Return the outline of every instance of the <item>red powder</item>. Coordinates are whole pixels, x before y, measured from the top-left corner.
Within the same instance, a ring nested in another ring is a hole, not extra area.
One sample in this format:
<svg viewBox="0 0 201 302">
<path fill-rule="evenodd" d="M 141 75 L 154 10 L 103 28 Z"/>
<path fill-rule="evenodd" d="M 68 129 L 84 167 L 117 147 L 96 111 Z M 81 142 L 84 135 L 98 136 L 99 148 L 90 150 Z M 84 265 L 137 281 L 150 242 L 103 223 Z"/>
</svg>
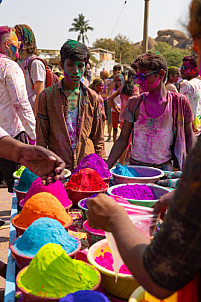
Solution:
<svg viewBox="0 0 201 302">
<path fill-rule="evenodd" d="M 114 271 L 113 267 L 112 266 L 112 265 L 114 262 L 112 255 L 110 252 L 105 252 L 104 254 L 99 256 L 95 258 L 95 262 L 101 266 L 111 271 Z M 126 274 L 132 275 L 131 274 L 130 272 L 124 263 L 120 268 L 119 273 Z"/>
<path fill-rule="evenodd" d="M 108 186 L 102 179 L 100 175 L 94 170 L 90 168 L 84 168 L 74 175 L 72 175 L 70 179 L 65 185 L 66 188 L 71 190 L 80 191 L 96 191 L 104 189 L 106 189 Z"/>
</svg>

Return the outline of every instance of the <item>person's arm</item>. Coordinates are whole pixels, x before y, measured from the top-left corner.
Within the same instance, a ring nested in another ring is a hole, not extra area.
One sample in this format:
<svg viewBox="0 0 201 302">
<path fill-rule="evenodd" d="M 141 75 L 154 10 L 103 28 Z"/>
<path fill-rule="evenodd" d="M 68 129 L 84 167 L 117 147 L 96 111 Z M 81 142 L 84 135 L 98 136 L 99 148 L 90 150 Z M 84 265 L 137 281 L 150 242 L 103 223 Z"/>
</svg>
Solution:
<svg viewBox="0 0 201 302">
<path fill-rule="evenodd" d="M 34 115 L 36 116 L 37 113 L 38 103 L 39 94 L 44 90 L 44 82 L 40 81 L 36 81 L 34 84 L 34 88 L 36 93 L 36 97 L 34 105 Z"/>
<path fill-rule="evenodd" d="M 16 162 L 18 162 L 27 167 L 28 169 L 48 182 L 51 182 L 54 178 L 54 180 L 59 179 L 64 176 L 64 172 L 65 164 L 63 160 L 53 152 L 41 147 L 37 146 L 28 145 L 14 139 L 9 136 L 5 136 L 0 139 L 0 157 Z"/>
<path fill-rule="evenodd" d="M 106 161 L 109 168 L 110 169 L 112 168 L 115 163 L 119 158 L 122 154 L 125 149 L 128 145 L 128 141 L 132 130 L 133 128 L 133 123 L 126 121 L 124 121 L 122 129 L 119 137 L 113 146 L 108 158 L 108 160 Z"/>
<path fill-rule="evenodd" d="M 49 140 L 49 133 L 50 129 L 49 120 L 47 109 L 47 97 L 44 91 L 39 95 L 38 106 L 38 108 L 36 118 L 36 144 L 45 148 L 49 147 L 48 146 Z"/>
<path fill-rule="evenodd" d="M 24 75 L 20 67 L 15 62 L 11 62 L 12 65 L 10 65 L 6 74 L 6 86 L 10 96 L 11 101 L 16 112 L 19 117 L 26 132 L 30 139 L 34 141 L 36 139 L 35 128 L 35 120 L 34 116 L 33 111 L 29 102 L 26 87 L 24 76 Z"/>
<path fill-rule="evenodd" d="M 92 199 L 87 199 L 88 210 L 88 214 L 89 224 L 93 227 L 107 231 L 112 232 L 118 247 L 120 253 L 124 262 L 131 272 L 136 280 L 148 291 L 153 295 L 162 298 L 166 297 L 172 294 L 172 291 L 167 290 L 159 286 L 151 279 L 144 266 L 143 259 L 143 255 L 145 250 L 150 243 L 149 239 L 142 234 L 132 223 L 123 207 L 119 206 L 115 201 L 108 196 L 104 194 L 98 194 L 98 196 Z"/>
<path fill-rule="evenodd" d="M 187 155 L 193 146 L 194 148 L 195 142 L 196 142 L 194 132 L 193 134 L 192 122 L 188 123 L 185 123 L 184 125 L 185 129 L 185 133 L 186 147 Z"/>
<path fill-rule="evenodd" d="M 159 198 L 159 200 L 151 207 L 154 208 L 154 213 L 157 214 L 165 214 L 165 213 L 169 206 L 170 202 L 170 200 L 174 197 L 175 191 L 175 190 L 172 191 L 167 193 Z"/>
<path fill-rule="evenodd" d="M 120 111 L 117 111 L 115 101 L 114 103 L 114 98 L 118 96 L 120 93 L 121 86 L 120 88 L 116 90 L 113 94 L 108 97 L 108 101 L 111 107 L 116 111 L 118 112 Z"/>
</svg>

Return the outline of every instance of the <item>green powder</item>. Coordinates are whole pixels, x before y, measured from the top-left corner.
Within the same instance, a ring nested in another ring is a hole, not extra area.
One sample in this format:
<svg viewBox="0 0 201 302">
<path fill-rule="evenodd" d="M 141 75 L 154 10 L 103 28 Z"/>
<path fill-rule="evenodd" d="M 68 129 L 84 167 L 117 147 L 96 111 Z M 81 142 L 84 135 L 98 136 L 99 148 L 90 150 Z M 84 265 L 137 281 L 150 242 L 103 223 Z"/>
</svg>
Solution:
<svg viewBox="0 0 201 302">
<path fill-rule="evenodd" d="M 36 255 L 29 265 L 21 275 L 17 283 L 18 287 L 22 287 L 24 289 L 28 292 L 36 296 L 56 298 L 61 298 L 68 294 L 81 290 L 90 290 L 98 283 L 99 277 L 99 273 L 82 261 L 71 259 L 66 253 L 61 246 L 57 244 L 49 243 L 42 247 Z"/>
</svg>

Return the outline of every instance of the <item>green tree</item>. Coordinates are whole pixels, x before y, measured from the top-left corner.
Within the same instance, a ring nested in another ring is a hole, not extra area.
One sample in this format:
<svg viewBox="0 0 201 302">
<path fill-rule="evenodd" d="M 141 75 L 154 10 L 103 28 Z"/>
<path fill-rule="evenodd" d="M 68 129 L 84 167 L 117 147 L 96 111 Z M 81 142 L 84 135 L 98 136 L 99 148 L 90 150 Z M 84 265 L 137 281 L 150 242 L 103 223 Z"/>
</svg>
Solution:
<svg viewBox="0 0 201 302">
<path fill-rule="evenodd" d="M 180 67 L 181 66 L 183 57 L 184 57 L 191 54 L 189 49 L 182 49 L 175 47 L 172 46 L 164 42 L 157 42 L 153 50 L 155 53 L 160 54 L 165 58 L 169 67 L 172 66 Z"/>
<path fill-rule="evenodd" d="M 85 43 L 85 39 L 89 44 L 89 40 L 87 36 L 87 31 L 89 30 L 93 31 L 94 28 L 88 25 L 89 21 L 90 20 L 85 20 L 85 16 L 81 13 L 82 14 L 78 14 L 78 18 L 74 18 L 73 21 L 72 26 L 69 30 L 69 32 L 79 32 L 78 36 L 77 41 L 81 41 L 82 39 L 82 43 L 86 44 Z"/>
</svg>

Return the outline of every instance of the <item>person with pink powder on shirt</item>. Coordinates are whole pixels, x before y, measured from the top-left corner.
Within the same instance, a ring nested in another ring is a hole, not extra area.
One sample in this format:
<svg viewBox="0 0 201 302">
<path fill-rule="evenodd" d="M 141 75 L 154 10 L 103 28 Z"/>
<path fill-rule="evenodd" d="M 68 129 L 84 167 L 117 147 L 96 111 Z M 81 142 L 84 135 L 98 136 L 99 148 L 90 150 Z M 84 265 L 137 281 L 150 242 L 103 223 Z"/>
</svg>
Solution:
<svg viewBox="0 0 201 302">
<path fill-rule="evenodd" d="M 167 64 L 165 60 L 162 56 L 151 53 L 147 53 L 138 57 L 131 66 L 136 72 L 137 83 L 143 92 L 140 96 L 134 96 L 129 99 L 123 114 L 124 121 L 120 136 L 114 145 L 107 161 L 108 167 L 111 168 L 124 151 L 128 144 L 128 140 L 132 130 L 134 131 L 130 162 L 133 165 L 143 165 L 156 167 L 165 170 L 173 170 L 172 159 L 174 157 L 174 166 L 182 170 L 186 155 L 194 144 L 195 139 L 192 128 L 193 114 L 188 99 L 179 93 L 167 92 L 165 88 L 165 80 L 167 69 Z"/>
</svg>

